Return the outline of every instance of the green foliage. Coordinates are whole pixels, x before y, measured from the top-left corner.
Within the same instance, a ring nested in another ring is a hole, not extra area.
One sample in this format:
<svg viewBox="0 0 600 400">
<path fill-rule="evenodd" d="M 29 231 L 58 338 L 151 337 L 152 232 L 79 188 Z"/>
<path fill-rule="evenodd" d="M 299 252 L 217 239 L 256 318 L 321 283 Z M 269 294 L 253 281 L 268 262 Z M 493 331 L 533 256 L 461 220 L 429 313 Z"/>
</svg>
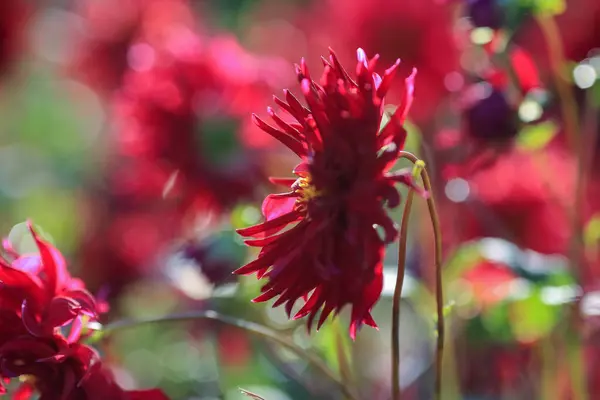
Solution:
<svg viewBox="0 0 600 400">
<path fill-rule="evenodd" d="M 557 124 L 551 121 L 546 121 L 532 125 L 526 125 L 519 133 L 516 140 L 517 146 L 524 150 L 533 151 L 537 151 L 542 149 L 558 134 L 559 130 Z"/>
</svg>

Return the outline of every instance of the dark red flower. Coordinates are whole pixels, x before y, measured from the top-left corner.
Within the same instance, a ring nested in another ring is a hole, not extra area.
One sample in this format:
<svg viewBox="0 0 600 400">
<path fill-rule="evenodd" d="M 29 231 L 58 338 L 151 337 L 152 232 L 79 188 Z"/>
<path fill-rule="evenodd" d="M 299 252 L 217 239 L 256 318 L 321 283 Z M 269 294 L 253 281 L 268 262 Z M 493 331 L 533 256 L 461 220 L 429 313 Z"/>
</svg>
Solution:
<svg viewBox="0 0 600 400">
<path fill-rule="evenodd" d="M 5 0 L 0 2 L 0 76 L 7 72 L 15 58 L 23 46 L 23 41 L 26 31 L 26 26 L 30 13 L 30 7 L 25 0 Z"/>
<path fill-rule="evenodd" d="M 97 315 L 96 303 L 93 297 L 86 289 L 82 281 L 72 278 L 66 268 L 65 260 L 57 249 L 40 238 L 29 222 L 29 228 L 34 238 L 40 254 L 20 255 L 12 250 L 9 243 L 5 242 L 6 251 L 13 256 L 13 260 L 9 262 L 0 257 L 0 308 L 5 312 L 20 316 L 24 326 L 30 334 L 37 336 L 52 336 L 57 328 L 72 324 L 69 340 L 76 341 L 79 337 L 83 317 L 94 319 Z"/>
<path fill-rule="evenodd" d="M 293 170 L 298 179 L 273 179 L 273 182 L 289 186 L 290 192 L 269 195 L 262 204 L 262 211 L 266 219 L 264 223 L 237 231 L 243 236 L 256 238 L 245 241 L 249 246 L 263 247 L 258 258 L 237 270 L 237 274 L 256 274 L 269 280 L 254 302 L 263 302 L 278 296 L 274 306 L 286 303 L 286 311 L 290 314 L 294 303 L 302 296 L 307 302 L 293 318 L 308 316 L 308 328 L 321 310 L 318 328 L 333 311 L 338 312 L 346 303 L 352 306 L 350 334 L 354 338 L 357 330 L 363 323 L 377 327 L 369 311 L 379 298 L 382 287 L 382 257 L 385 244 L 394 240 L 397 235 L 396 227 L 384 209 L 384 202 L 390 207 L 397 207 L 402 199 L 395 187 L 396 182 L 412 184 L 410 171 L 390 172 L 404 144 L 406 133 L 402 126 L 411 103 L 415 71 L 407 78 L 403 101 L 386 126 L 380 131 L 385 97 L 399 64 L 399 60 L 380 77 L 374 71 L 378 56 L 368 60 L 363 50 L 359 49 L 355 81 L 345 71 L 332 51 L 328 61 L 323 57 L 325 68 L 319 84 L 312 80 L 304 60 L 295 68 L 308 107 L 303 106 L 291 92 L 285 91 L 286 102 L 276 97 L 275 102 L 297 121 L 287 123 L 269 107 L 269 113 L 277 127 L 271 126 L 255 115 L 254 120 L 258 126 L 292 150 L 303 161 Z M 378 235 L 375 224 L 383 229 L 383 238 Z"/>
<path fill-rule="evenodd" d="M 5 379 L 20 378 L 23 383 L 13 395 L 13 399 L 22 400 L 31 399 L 37 392 L 42 400 L 169 400 L 159 389 L 143 391 L 125 391 L 115 382 L 110 371 L 103 367 L 99 357 L 95 350 L 87 346 L 75 343 L 69 343 L 59 336 L 46 338 L 24 337 L 15 339 L 0 346 L 0 372 Z"/>
</svg>

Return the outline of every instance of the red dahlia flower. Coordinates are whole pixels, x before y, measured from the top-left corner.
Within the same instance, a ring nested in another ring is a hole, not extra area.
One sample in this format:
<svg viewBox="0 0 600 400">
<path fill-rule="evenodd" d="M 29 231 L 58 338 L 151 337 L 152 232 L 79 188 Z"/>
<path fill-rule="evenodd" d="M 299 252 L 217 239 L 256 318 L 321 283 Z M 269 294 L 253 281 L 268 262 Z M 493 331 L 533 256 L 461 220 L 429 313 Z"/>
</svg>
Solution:
<svg viewBox="0 0 600 400">
<path fill-rule="evenodd" d="M 66 269 L 66 263 L 60 252 L 51 245 L 40 238 L 29 222 L 29 227 L 39 250 L 39 254 L 25 255 L 19 255 L 11 248 L 9 243 L 5 243 L 5 251 L 14 258 L 10 263 L 0 257 L 0 309 L 9 314 L 20 315 L 23 324 L 30 334 L 37 336 L 52 336 L 57 328 L 72 324 L 69 340 L 76 341 L 79 337 L 83 315 L 93 319 L 97 317 L 96 303 L 93 297 L 85 288 L 83 282 L 70 276 Z"/>
<path fill-rule="evenodd" d="M 332 51 L 329 60 L 323 59 L 325 68 L 319 84 L 312 80 L 304 60 L 295 68 L 308 107 L 303 106 L 291 92 L 285 90 L 286 102 L 276 97 L 274 101 L 297 121 L 289 124 L 269 108 L 269 113 L 277 128 L 253 115 L 254 122 L 266 132 L 280 141 L 302 159 L 294 171 L 298 179 L 273 179 L 275 183 L 291 186 L 290 192 L 269 195 L 263 203 L 262 210 L 266 219 L 264 223 L 237 231 L 243 236 L 256 238 L 245 241 L 249 246 L 263 247 L 258 258 L 237 270 L 238 275 L 254 273 L 269 280 L 254 302 L 262 302 L 279 296 L 274 306 L 285 304 L 289 316 L 296 300 L 304 296 L 306 303 L 293 319 L 308 316 L 308 329 L 321 309 L 318 328 L 332 311 L 338 312 L 346 303 L 352 306 L 350 334 L 354 339 L 357 329 L 364 323 L 376 327 L 370 311 L 379 298 L 382 288 L 382 257 L 385 243 L 393 241 L 397 235 L 396 227 L 384 209 L 384 201 L 391 207 L 399 206 L 401 199 L 394 185 L 398 182 L 412 184 L 411 175 L 405 171 L 394 173 L 389 172 L 404 145 L 406 133 L 402 126 L 412 100 L 415 71 L 407 78 L 403 101 L 387 125 L 380 131 L 385 97 L 399 64 L 399 60 L 380 77 L 374 71 L 378 55 L 369 60 L 363 50 L 359 49 L 355 81 L 346 72 Z M 375 224 L 383 228 L 383 238 L 378 235 Z"/>
<path fill-rule="evenodd" d="M 159 389 L 140 391 L 126 391 L 119 387 L 114 380 L 110 371 L 103 367 L 98 355 L 95 350 L 87 346 L 75 343 L 69 344 L 59 336 L 47 338 L 22 337 L 11 341 L 0 347 L 0 372 L 5 379 L 18 378 L 23 382 L 13 395 L 13 399 L 24 400 L 33 398 L 35 392 L 39 393 L 40 400 L 169 400 Z"/>
</svg>

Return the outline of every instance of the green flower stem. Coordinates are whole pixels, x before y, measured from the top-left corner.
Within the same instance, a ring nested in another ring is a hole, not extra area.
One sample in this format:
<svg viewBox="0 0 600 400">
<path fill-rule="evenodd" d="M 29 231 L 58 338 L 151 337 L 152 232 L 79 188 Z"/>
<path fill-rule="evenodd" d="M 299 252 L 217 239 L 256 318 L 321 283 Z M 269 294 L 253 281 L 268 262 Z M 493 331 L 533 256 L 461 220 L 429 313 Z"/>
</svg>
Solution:
<svg viewBox="0 0 600 400">
<path fill-rule="evenodd" d="M 400 387 L 400 303 L 405 271 L 407 240 L 408 229 L 410 213 L 414 195 L 414 190 L 409 189 L 406 200 L 401 223 L 398 254 L 398 264 L 396 282 L 393 297 L 391 347 L 392 349 L 392 400 L 399 400 L 401 396 Z"/>
<path fill-rule="evenodd" d="M 442 253 L 441 228 L 435 202 L 433 195 L 431 182 L 426 168 L 421 169 L 421 176 L 424 188 L 430 194 L 427 199 L 427 203 L 434 235 L 435 245 L 435 251 L 434 255 L 436 288 L 435 296 L 436 300 L 437 328 L 437 348 L 435 366 L 435 375 L 434 398 L 438 400 L 442 397 L 441 391 L 442 367 L 445 332 L 444 309 L 442 273 Z M 423 162 L 411 153 L 402 150 L 399 157 L 407 159 L 416 164 Z"/>
<path fill-rule="evenodd" d="M 183 322 L 197 320 L 209 320 L 240 329 L 264 339 L 271 341 L 288 349 L 313 366 L 334 383 L 347 398 L 353 400 L 358 400 L 351 391 L 340 379 L 319 357 L 297 345 L 293 340 L 278 332 L 259 324 L 225 315 L 219 313 L 211 310 L 201 310 L 168 315 L 161 317 L 149 319 L 133 320 L 122 320 L 104 326 L 93 339 L 97 340 L 101 340 L 119 331 L 126 329 L 130 329 L 146 325 L 161 323 Z"/>
<path fill-rule="evenodd" d="M 566 135 L 573 154 L 577 161 L 576 179 L 574 194 L 574 201 L 571 214 L 572 224 L 572 231 L 569 249 L 571 270 L 575 273 L 584 267 L 584 223 L 582 213 L 585 200 L 586 182 L 586 170 L 587 158 L 586 145 L 579 131 L 578 111 L 577 104 L 564 70 L 566 64 L 563 45 L 555 18 L 551 15 L 542 14 L 535 17 L 540 27 L 547 46 L 552 75 L 560 100 L 562 118 Z M 575 328 L 580 320 L 578 301 L 571 315 L 567 334 L 569 339 L 569 368 L 572 378 L 571 382 L 574 398 L 578 400 L 583 400 L 587 398 L 585 389 L 586 385 L 586 374 L 585 367 L 577 354 L 582 350 L 576 346 L 580 342 L 579 333 Z"/>
</svg>

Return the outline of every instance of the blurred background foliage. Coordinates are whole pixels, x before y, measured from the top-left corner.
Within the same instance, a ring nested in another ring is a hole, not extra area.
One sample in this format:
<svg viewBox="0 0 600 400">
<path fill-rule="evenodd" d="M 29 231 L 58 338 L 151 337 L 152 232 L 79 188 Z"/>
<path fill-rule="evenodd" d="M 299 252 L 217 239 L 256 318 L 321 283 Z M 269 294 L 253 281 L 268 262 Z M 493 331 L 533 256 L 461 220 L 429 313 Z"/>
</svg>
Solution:
<svg viewBox="0 0 600 400">
<path fill-rule="evenodd" d="M 130 0 L 3 0 L 0 11 L 0 230 L 19 243 L 26 233 L 21 222 L 32 218 L 70 261 L 70 269 L 112 305 L 108 320 L 155 317 L 190 310 L 210 310 L 266 325 L 318 356 L 363 398 L 389 399 L 391 298 L 396 278 L 397 244 L 387 248 L 384 293 L 373 313 L 381 330 L 364 329 L 353 344 L 346 336 L 345 316 L 309 337 L 302 321 L 289 321 L 282 309 L 250 303 L 261 287 L 254 277 L 235 278 L 230 273 L 254 255 L 234 232 L 261 220 L 260 201 L 273 188 L 265 176 L 290 176 L 294 158 L 251 126 L 250 112 L 262 113 L 284 86 L 297 91 L 292 64 L 305 55 L 314 71 L 320 70 L 318 56 L 334 45 L 343 60 L 349 60 L 358 45 L 381 53 L 384 62 L 400 57 L 407 68 L 419 68 L 414 112 L 408 125 L 408 150 L 425 159 L 433 177 L 443 223 L 448 332 L 444 387 L 444 399 L 595 399 L 600 393 L 598 366 L 600 163 L 597 140 L 600 90 L 600 4 L 595 0 L 348 0 L 226 0 L 222 1 Z M 243 399 L 240 387 L 270 400 L 343 398 L 335 386 L 301 358 L 275 344 L 235 328 L 208 321 L 146 325 L 116 332 L 101 345 L 123 387 L 162 387 L 174 399 Z M 401 312 L 401 383 L 407 399 L 428 399 L 431 395 L 434 324 L 432 238 L 425 205 L 417 201 L 410 230 L 408 263 Z M 173 121 L 180 111 L 178 99 L 194 108 L 186 122 Z M 572 210 L 581 214 L 581 244 L 572 228 Z M 585 186 L 579 195 L 576 181 L 583 173 Z M 567 119 L 574 118 L 579 128 L 570 133 Z M 175 86 L 184 100 L 167 94 Z M 570 141 L 583 144 L 572 153 Z M 390 211 L 399 222 L 401 209 Z"/>
</svg>

